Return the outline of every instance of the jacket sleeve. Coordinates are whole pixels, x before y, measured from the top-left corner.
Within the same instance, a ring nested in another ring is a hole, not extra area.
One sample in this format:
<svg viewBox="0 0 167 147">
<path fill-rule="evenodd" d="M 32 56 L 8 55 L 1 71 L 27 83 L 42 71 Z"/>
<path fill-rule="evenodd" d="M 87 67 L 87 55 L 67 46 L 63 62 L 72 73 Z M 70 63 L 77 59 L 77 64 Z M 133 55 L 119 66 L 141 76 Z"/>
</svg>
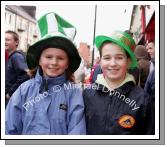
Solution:
<svg viewBox="0 0 167 147">
<path fill-rule="evenodd" d="M 151 97 L 151 98 L 155 100 L 155 70 L 153 70 L 148 76 L 147 81 L 146 79 L 146 83 L 144 89 Z"/>
<path fill-rule="evenodd" d="M 21 90 L 20 86 L 14 93 L 10 99 L 6 109 L 5 116 L 5 134 L 8 135 L 20 135 L 22 132 L 22 113 L 21 109 L 22 111 L 21 100 L 21 95 L 20 88 Z"/>
<path fill-rule="evenodd" d="M 14 93 L 14 92 L 19 86 L 19 85 L 30 78 L 27 73 L 26 70 L 27 69 L 28 69 L 27 65 L 25 61 L 24 56 L 19 53 L 15 53 L 15 55 L 13 55 L 12 60 L 12 66 L 14 67 L 15 71 L 17 74 L 17 81 L 9 88 L 8 93 L 10 96 Z"/>
<path fill-rule="evenodd" d="M 155 133 L 155 109 L 154 105 L 155 106 L 154 102 L 148 94 L 145 94 L 145 119 L 144 134 L 147 135 L 154 135 Z"/>
<path fill-rule="evenodd" d="M 73 95 L 70 99 L 70 102 L 69 107 L 70 105 L 68 117 L 69 118 L 68 122 L 69 120 L 68 127 L 68 134 L 71 135 L 85 135 L 86 133 L 85 119 L 84 110 L 84 104 L 83 100 L 82 93 L 79 89 L 76 89 L 74 94 Z"/>
</svg>

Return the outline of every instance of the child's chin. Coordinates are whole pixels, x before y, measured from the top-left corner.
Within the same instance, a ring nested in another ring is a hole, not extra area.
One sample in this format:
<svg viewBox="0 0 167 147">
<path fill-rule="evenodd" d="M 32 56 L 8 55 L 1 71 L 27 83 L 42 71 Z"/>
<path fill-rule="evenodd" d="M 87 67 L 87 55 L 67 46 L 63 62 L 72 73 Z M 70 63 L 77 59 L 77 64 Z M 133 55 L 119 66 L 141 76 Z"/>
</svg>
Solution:
<svg viewBox="0 0 167 147">
<path fill-rule="evenodd" d="M 113 80 L 117 80 L 120 79 L 116 76 L 110 76 L 110 78 L 108 79 L 115 81 Z"/>
<path fill-rule="evenodd" d="M 60 75 L 61 74 L 48 74 L 49 77 L 56 77 Z"/>
</svg>

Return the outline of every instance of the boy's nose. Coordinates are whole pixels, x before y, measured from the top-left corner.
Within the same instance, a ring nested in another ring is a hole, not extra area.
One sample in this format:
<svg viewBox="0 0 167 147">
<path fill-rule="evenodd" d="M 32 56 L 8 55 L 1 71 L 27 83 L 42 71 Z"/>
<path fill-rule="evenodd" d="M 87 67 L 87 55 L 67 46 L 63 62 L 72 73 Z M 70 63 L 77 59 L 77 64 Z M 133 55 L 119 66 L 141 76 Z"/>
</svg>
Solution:
<svg viewBox="0 0 167 147">
<path fill-rule="evenodd" d="M 51 62 L 53 64 L 57 64 L 57 59 L 55 58 L 53 58 Z"/>
<path fill-rule="evenodd" d="M 110 61 L 110 65 L 113 66 L 117 65 L 116 64 L 116 61 L 113 57 Z"/>
</svg>

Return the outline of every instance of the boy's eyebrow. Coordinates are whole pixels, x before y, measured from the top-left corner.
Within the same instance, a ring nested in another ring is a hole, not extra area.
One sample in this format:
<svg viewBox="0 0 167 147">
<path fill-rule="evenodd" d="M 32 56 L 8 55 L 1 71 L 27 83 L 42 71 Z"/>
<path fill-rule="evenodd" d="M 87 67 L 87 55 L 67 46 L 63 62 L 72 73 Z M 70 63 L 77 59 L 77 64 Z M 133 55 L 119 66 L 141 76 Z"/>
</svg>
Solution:
<svg viewBox="0 0 167 147">
<path fill-rule="evenodd" d="M 121 53 L 120 54 L 116 54 L 116 55 L 125 56 L 125 54 Z"/>
<path fill-rule="evenodd" d="M 117 53 L 119 54 L 115 54 L 114 56 L 126 56 L 122 53 Z M 105 56 L 112 56 L 109 54 L 104 54 L 106 55 L 102 55 Z"/>
<path fill-rule="evenodd" d="M 47 53 L 43 56 L 55 56 L 53 54 Z M 56 57 L 65 57 L 65 55 L 56 55 Z"/>
</svg>

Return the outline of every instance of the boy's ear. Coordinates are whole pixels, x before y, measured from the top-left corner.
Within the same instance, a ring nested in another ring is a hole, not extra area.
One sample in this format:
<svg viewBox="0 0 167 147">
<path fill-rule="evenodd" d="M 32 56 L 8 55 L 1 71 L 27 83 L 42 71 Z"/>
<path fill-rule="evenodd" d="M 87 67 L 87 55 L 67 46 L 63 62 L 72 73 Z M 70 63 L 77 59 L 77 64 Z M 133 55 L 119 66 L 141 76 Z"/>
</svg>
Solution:
<svg viewBox="0 0 167 147">
<path fill-rule="evenodd" d="M 17 48 L 19 44 L 19 41 L 16 41 L 15 44 Z"/>
</svg>

